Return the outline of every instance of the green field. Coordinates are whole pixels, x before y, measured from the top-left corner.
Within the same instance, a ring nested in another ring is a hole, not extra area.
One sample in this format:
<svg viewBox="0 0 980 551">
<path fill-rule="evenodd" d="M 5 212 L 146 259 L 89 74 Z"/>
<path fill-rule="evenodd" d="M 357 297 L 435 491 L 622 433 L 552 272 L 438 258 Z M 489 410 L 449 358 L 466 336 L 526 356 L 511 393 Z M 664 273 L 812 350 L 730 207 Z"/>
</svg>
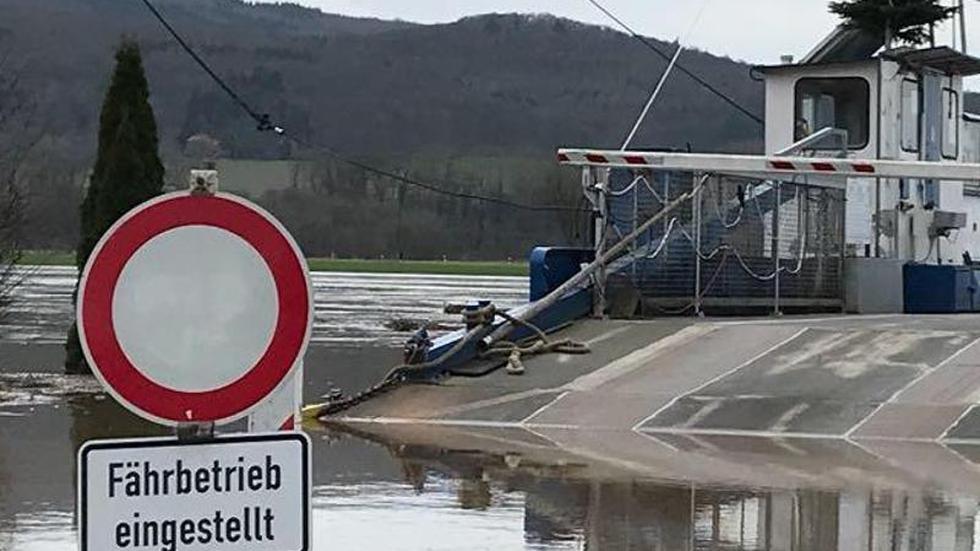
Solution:
<svg viewBox="0 0 980 551">
<path fill-rule="evenodd" d="M 75 263 L 75 256 L 74 252 L 55 251 L 24 251 L 18 263 L 22 265 L 61 266 L 73 266 Z"/>
<path fill-rule="evenodd" d="M 407 273 L 457 275 L 520 276 L 527 276 L 528 270 L 526 262 L 486 261 L 440 261 L 353 259 L 312 258 L 307 260 L 311 271 L 371 273 Z M 26 251 L 19 263 L 25 265 L 60 266 L 72 266 L 75 261 L 73 253 L 56 251 Z"/>
<path fill-rule="evenodd" d="M 525 276 L 529 273 L 526 262 L 452 261 L 385 260 L 371 259 L 344 259 L 312 258 L 308 260 L 310 269 L 314 271 L 371 273 L 407 273 L 430 274 L 463 275 L 515 276 Z"/>
</svg>

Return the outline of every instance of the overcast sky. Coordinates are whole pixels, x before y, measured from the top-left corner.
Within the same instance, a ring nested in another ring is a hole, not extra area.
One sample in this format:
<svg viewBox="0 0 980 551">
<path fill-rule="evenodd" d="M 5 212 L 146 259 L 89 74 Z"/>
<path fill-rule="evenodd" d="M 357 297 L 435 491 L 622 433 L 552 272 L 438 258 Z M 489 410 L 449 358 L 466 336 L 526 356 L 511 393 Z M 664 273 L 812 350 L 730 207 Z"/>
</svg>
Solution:
<svg viewBox="0 0 980 551">
<path fill-rule="evenodd" d="M 680 37 L 684 43 L 716 54 L 756 63 L 776 63 L 781 54 L 792 54 L 799 58 L 829 32 L 837 22 L 836 17 L 828 12 L 826 0 L 600 0 L 605 6 L 643 34 L 669 40 Z M 325 12 L 427 23 L 450 22 L 465 16 L 493 12 L 550 13 L 589 23 L 614 25 L 586 0 L 294 0 L 302 4 L 319 8 Z M 980 0 L 967 0 L 968 44 L 974 52 L 980 53 Z M 950 25 L 939 30 L 940 38 L 948 42 L 951 32 Z M 970 83 L 971 89 L 980 89 L 980 79 L 974 78 Z"/>
</svg>

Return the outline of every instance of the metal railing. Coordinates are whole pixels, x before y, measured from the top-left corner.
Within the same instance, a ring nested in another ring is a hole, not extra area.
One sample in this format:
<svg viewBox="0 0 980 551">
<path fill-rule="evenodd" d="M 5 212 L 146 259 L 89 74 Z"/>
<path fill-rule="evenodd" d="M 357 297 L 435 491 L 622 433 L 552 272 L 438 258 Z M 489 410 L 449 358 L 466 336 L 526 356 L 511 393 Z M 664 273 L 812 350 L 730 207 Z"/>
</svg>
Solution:
<svg viewBox="0 0 980 551">
<path fill-rule="evenodd" d="M 636 314 L 647 315 L 714 312 L 747 313 L 763 309 L 778 313 L 788 308 L 796 311 L 839 310 L 842 303 L 842 267 L 844 248 L 844 189 L 807 184 L 803 175 L 789 180 L 763 180 L 734 176 L 711 175 L 685 208 L 677 209 L 630 243 L 628 252 L 605 268 L 598 300 L 604 308 L 611 303 L 636 302 Z M 597 175 L 600 221 L 597 225 L 597 251 L 608 249 L 682 194 L 690 192 L 695 182 L 707 177 L 702 173 L 617 169 L 592 171 Z"/>
</svg>

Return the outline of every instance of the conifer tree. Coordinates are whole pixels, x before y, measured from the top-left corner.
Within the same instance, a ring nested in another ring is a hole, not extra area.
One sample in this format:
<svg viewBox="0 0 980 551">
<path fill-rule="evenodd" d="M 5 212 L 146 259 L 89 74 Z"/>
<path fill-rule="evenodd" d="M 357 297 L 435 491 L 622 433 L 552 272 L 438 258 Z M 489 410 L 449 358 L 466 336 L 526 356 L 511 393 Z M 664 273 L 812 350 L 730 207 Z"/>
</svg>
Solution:
<svg viewBox="0 0 980 551">
<path fill-rule="evenodd" d="M 80 239 L 76 252 L 76 264 L 81 273 L 93 249 L 106 230 L 121 216 L 135 206 L 160 193 L 163 186 L 164 169 L 158 155 L 158 141 L 156 124 L 153 111 L 149 101 L 149 88 L 144 73 L 139 47 L 134 41 L 124 40 L 115 53 L 116 65 L 101 109 L 97 157 L 80 210 L 81 226 Z M 66 373 L 90 373 L 81 350 L 76 324 L 71 324 L 66 345 Z"/>
<path fill-rule="evenodd" d="M 957 8 L 943 6 L 940 0 L 845 0 L 830 3 L 830 11 L 840 16 L 844 21 L 845 26 L 862 29 L 876 34 L 882 37 L 888 46 L 893 39 L 913 45 L 924 44 L 930 37 L 927 27 L 931 24 L 947 19 L 955 12 Z"/>
</svg>

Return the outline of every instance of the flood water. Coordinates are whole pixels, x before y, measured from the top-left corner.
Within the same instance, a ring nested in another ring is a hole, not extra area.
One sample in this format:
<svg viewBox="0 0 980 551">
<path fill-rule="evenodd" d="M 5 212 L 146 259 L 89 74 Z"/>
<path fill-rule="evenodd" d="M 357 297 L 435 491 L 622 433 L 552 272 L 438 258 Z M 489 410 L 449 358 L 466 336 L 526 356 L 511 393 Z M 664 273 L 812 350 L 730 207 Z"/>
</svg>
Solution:
<svg viewBox="0 0 980 551">
<path fill-rule="evenodd" d="M 311 344 L 351 346 L 368 344 L 375 346 L 398 346 L 406 339 L 405 334 L 394 331 L 387 326 L 393 320 L 429 321 L 434 324 L 454 325 L 457 318 L 441 313 L 445 303 L 466 301 L 476 298 L 488 298 L 507 308 L 527 301 L 527 278 L 396 274 L 356 274 L 313 272 L 315 318 Z M 71 315 L 71 299 L 76 277 L 76 269 L 67 267 L 38 267 L 25 269 L 23 276 L 23 284 L 15 290 L 13 303 L 5 320 L 0 325 L 0 338 L 9 343 L 61 344 Z"/>
<path fill-rule="evenodd" d="M 833 486 L 821 478 L 820 466 L 800 470 L 798 479 L 814 482 L 791 487 L 742 486 L 722 483 L 708 473 L 703 480 L 628 478 L 572 455 L 544 461 L 496 449 L 418 444 L 316 427 L 309 431 L 314 444 L 313 536 L 315 549 L 412 550 L 490 549 L 495 550 L 964 550 L 980 549 L 980 495 L 976 483 L 956 487 L 928 483 L 898 484 L 869 476 L 863 485 Z M 61 343 L 69 318 L 74 271 L 48 267 L 33 271 L 19 290 L 10 316 L 0 325 L 0 551 L 74 550 L 74 453 L 87 439 L 159 434 L 163 431 L 125 412 L 88 379 L 59 376 Z M 454 320 L 439 313 L 444 302 L 487 297 L 506 307 L 525 301 L 527 289 L 524 279 L 391 275 L 314 274 L 316 323 L 307 369 L 308 395 L 315 396 L 328 381 L 352 385 L 371 378 L 383 362 L 398 357 L 397 345 L 407 336 L 386 326 L 395 317 L 452 324 Z M 807 447 L 776 442 L 790 452 L 805 457 Z M 768 466 L 761 460 L 744 468 L 764 472 Z"/>
</svg>

